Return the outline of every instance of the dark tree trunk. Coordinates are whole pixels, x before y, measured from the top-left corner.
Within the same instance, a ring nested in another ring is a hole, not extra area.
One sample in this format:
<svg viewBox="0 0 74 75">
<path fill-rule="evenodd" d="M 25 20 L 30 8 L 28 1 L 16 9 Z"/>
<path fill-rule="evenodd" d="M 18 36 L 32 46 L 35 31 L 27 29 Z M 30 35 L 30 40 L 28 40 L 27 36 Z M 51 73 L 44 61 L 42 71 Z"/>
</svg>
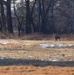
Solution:
<svg viewBox="0 0 74 75">
<path fill-rule="evenodd" d="M 39 11 L 39 15 L 38 18 L 39 16 L 38 21 L 39 33 L 41 30 L 41 0 L 38 0 L 39 5 L 39 9 L 38 13 Z"/>
<path fill-rule="evenodd" d="M 6 32 L 6 27 L 5 16 L 4 11 L 3 0 L 0 0 L 1 8 L 1 29 L 2 27 L 1 31 L 3 32 Z"/>
<path fill-rule="evenodd" d="M 42 0 L 42 12 L 41 17 L 42 15 L 42 20 L 41 31 L 42 33 L 47 34 L 48 33 L 47 28 L 47 24 L 46 20 L 47 22 L 46 18 L 45 7 L 44 1 L 46 0 Z"/>
<path fill-rule="evenodd" d="M 30 5 L 29 7 L 30 1 L 29 0 L 25 0 L 26 2 L 26 31 L 27 35 L 29 33 L 31 33 L 31 24 L 30 21 L 31 23 L 30 19 L 31 21 L 30 13 L 31 15 L 30 10 Z"/>
<path fill-rule="evenodd" d="M 33 21 L 33 17 L 32 17 L 34 13 L 35 3 L 36 5 L 37 0 L 35 0 L 35 2 L 33 4 L 32 10 L 29 12 L 31 13 L 30 16 L 31 20 L 30 18 L 31 21 L 30 21 L 32 25 L 32 32 L 37 32 L 35 25 L 35 23 Z"/>
<path fill-rule="evenodd" d="M 51 10 L 50 8 L 51 16 L 51 24 L 50 22 L 51 26 L 50 24 L 50 31 L 49 29 L 50 33 L 55 33 L 54 21 L 54 7 L 53 9 L 54 5 L 54 0 L 52 0 L 51 5 Z"/>
<path fill-rule="evenodd" d="M 2 23 L 0 19 L 0 32 L 2 32 Z"/>
<path fill-rule="evenodd" d="M 7 19 L 8 31 L 9 33 L 13 33 L 12 21 L 11 12 L 11 0 L 7 0 Z"/>
</svg>

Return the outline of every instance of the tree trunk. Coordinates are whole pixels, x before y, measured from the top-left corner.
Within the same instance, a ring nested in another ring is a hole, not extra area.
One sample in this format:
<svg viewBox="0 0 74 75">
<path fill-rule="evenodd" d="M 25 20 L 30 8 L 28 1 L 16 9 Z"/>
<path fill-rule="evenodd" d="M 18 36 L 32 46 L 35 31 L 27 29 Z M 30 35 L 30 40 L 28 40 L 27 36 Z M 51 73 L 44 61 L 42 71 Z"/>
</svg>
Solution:
<svg viewBox="0 0 74 75">
<path fill-rule="evenodd" d="M 5 16 L 4 11 L 3 0 L 0 0 L 1 8 L 1 26 L 2 24 L 1 28 L 2 27 L 1 31 L 5 33 L 6 31 L 6 27 Z"/>
<path fill-rule="evenodd" d="M 7 19 L 8 31 L 9 33 L 13 33 L 12 21 L 11 12 L 11 0 L 7 0 Z"/>
<path fill-rule="evenodd" d="M 25 0 L 26 2 L 26 33 L 28 33 L 26 34 L 31 33 L 31 22 L 30 19 L 31 21 L 30 13 L 31 15 L 30 10 L 30 5 L 29 7 L 30 1 L 29 0 Z"/>
</svg>

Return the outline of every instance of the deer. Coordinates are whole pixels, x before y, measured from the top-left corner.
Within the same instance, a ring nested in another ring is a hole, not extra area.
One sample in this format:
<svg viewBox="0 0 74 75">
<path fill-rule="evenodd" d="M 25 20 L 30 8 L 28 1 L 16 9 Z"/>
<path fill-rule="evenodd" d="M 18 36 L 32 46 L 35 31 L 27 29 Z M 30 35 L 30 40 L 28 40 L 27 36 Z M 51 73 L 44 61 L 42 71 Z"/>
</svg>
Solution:
<svg viewBox="0 0 74 75">
<path fill-rule="evenodd" d="M 60 40 L 60 35 L 55 35 L 55 40 L 57 40 L 55 41 Z"/>
<path fill-rule="evenodd" d="M 61 37 L 59 36 L 61 35 L 55 34 L 53 35 L 55 40 L 58 41 L 56 40 L 60 40 Z"/>
</svg>

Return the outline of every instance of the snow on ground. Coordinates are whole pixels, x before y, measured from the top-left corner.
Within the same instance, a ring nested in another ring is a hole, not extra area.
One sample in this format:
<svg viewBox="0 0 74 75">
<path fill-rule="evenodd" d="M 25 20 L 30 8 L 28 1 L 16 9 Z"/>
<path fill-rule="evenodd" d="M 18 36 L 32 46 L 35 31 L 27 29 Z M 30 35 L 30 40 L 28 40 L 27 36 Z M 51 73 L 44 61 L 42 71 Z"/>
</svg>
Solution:
<svg viewBox="0 0 74 75">
<path fill-rule="evenodd" d="M 72 44 L 59 43 L 46 43 L 42 44 L 39 44 L 39 46 L 41 46 L 43 48 L 70 48 L 74 47 L 74 45 Z"/>
<path fill-rule="evenodd" d="M 0 45 L 5 45 L 9 43 L 8 41 L 0 40 Z"/>
<path fill-rule="evenodd" d="M 1 40 L 0 38 L 0 45 L 6 45 L 11 43 L 15 44 L 19 43 L 19 41 L 11 39 L 12 40 Z"/>
</svg>

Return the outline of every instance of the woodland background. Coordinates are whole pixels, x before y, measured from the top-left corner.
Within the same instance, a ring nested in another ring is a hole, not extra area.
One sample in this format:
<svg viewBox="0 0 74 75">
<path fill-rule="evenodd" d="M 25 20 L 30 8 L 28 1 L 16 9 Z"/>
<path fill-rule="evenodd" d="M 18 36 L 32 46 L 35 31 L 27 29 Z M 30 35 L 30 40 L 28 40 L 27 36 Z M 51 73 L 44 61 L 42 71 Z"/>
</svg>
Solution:
<svg viewBox="0 0 74 75">
<path fill-rule="evenodd" d="M 32 0 L 34 1 L 26 0 L 20 0 L 19 2 L 16 0 L 0 0 L 0 32 L 4 34 L 9 34 L 7 35 L 17 33 L 18 35 L 19 36 L 28 34 L 33 33 L 51 34 L 73 34 L 74 32 L 74 0 Z"/>
</svg>

